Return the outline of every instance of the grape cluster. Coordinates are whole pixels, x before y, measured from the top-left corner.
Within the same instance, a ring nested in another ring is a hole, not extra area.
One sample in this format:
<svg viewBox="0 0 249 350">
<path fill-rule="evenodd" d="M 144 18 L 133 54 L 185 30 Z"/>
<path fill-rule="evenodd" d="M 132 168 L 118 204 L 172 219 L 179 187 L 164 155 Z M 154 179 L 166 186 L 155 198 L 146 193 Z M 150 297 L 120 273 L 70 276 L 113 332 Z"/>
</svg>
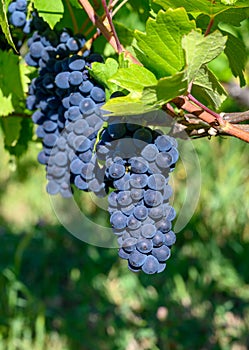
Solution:
<svg viewBox="0 0 249 350">
<path fill-rule="evenodd" d="M 93 165 L 92 153 L 98 132 L 103 123 L 102 116 L 99 109 L 105 100 L 105 91 L 90 78 L 88 69 L 93 61 L 101 61 L 102 59 L 99 55 L 91 54 L 87 50 L 82 57 L 76 54 L 85 43 L 85 39 L 78 35 L 73 37 L 67 29 L 61 32 L 51 31 L 41 34 L 36 31 L 28 41 L 29 51 L 25 58 L 27 64 L 39 67 L 39 75 L 32 80 L 29 89 L 29 95 L 26 102 L 27 108 L 34 111 L 32 118 L 33 122 L 38 125 L 36 132 L 38 137 L 43 140 L 43 149 L 38 156 L 39 162 L 46 165 L 48 183 L 47 190 L 50 194 L 60 193 L 64 198 L 72 195 L 70 184 L 74 184 L 78 188 L 87 190 L 94 187 L 97 194 L 101 192 L 103 184 L 97 189 L 92 183 L 87 183 L 84 173 L 87 167 Z"/>
<path fill-rule="evenodd" d="M 47 188 L 48 192 L 52 194 L 60 193 L 68 198 L 70 191 L 69 182 L 73 183 L 78 189 L 86 190 L 94 184 L 85 180 L 95 180 L 89 178 L 89 170 L 94 164 L 93 154 L 93 149 L 99 130 L 102 126 L 103 122 L 102 115 L 100 112 L 100 107 L 105 100 L 105 94 L 103 89 L 97 86 L 95 82 L 90 79 L 88 71 L 86 67 L 90 65 L 93 59 L 97 59 L 96 54 L 93 58 L 91 55 L 86 60 L 76 54 L 72 56 L 65 58 L 60 61 L 51 59 L 47 60 L 49 68 L 41 68 L 39 77 L 32 82 L 30 90 L 30 95 L 27 101 L 29 108 L 37 108 L 32 117 L 33 121 L 38 125 L 37 132 L 37 136 L 43 139 L 43 149 L 38 156 L 38 160 L 43 164 L 47 164 L 47 177 L 49 181 Z M 94 191 L 98 193 L 104 185 L 101 184 L 100 188 Z M 95 161 L 95 168 L 97 173 L 97 164 Z"/>
<path fill-rule="evenodd" d="M 11 2 L 8 7 L 9 19 L 10 22 L 14 27 L 21 28 L 25 34 L 29 34 L 31 30 L 30 26 L 32 21 L 31 19 L 27 20 L 27 1 L 25 0 L 18 0 Z"/>
<path fill-rule="evenodd" d="M 105 101 L 105 91 L 88 73 L 93 61 L 103 62 L 101 56 L 82 50 L 86 41 L 82 35 L 74 35 L 67 28 L 60 31 L 52 30 L 34 12 L 29 26 L 33 31 L 27 42 L 29 50 L 25 57 L 26 64 L 37 68 L 38 76 L 31 81 L 26 104 L 28 109 L 33 111 L 32 120 L 37 125 L 36 134 L 42 141 L 43 148 L 38 157 L 38 161 L 46 166 L 47 192 L 52 195 L 59 194 L 64 197 L 71 197 L 73 188 L 93 192 L 98 196 L 108 195 L 108 208 L 111 226 L 119 244 L 119 257 L 128 260 L 129 269 L 136 272 L 141 270 L 148 274 L 158 273 L 164 270 L 167 260 L 170 256 L 170 249 L 177 239 L 172 229 L 172 221 L 175 217 L 175 212 L 169 202 L 172 192 L 169 182 L 169 173 L 173 171 L 178 157 L 177 144 L 174 138 L 163 134 L 161 130 L 154 130 L 147 126 L 141 126 L 139 120 L 142 116 L 135 116 L 124 119 L 120 117 L 105 117 L 100 110 Z M 11 16 L 22 7 L 23 14 L 27 14 L 27 4 L 25 0 L 17 0 L 8 8 Z M 145 116 L 148 125 L 155 124 L 160 125 L 163 120 L 155 120 L 156 113 Z M 27 24 L 23 23 L 20 27 L 24 28 Z"/>
<path fill-rule="evenodd" d="M 172 194 L 172 189 L 168 183 L 170 173 L 174 168 L 178 158 L 177 143 L 172 137 L 165 135 L 146 127 L 142 127 L 136 124 L 122 123 L 109 123 L 107 128 L 102 132 L 101 139 L 97 145 L 97 157 L 101 160 L 105 159 L 105 175 L 110 187 L 114 189 L 108 196 L 110 219 L 114 234 L 118 236 L 119 250 L 119 257 L 128 260 L 128 268 L 135 272 L 142 270 L 148 274 L 158 273 L 164 270 L 166 266 L 166 261 L 170 256 L 170 247 L 175 243 L 176 237 L 173 231 L 171 222 L 175 217 L 175 211 L 168 201 Z"/>
</svg>

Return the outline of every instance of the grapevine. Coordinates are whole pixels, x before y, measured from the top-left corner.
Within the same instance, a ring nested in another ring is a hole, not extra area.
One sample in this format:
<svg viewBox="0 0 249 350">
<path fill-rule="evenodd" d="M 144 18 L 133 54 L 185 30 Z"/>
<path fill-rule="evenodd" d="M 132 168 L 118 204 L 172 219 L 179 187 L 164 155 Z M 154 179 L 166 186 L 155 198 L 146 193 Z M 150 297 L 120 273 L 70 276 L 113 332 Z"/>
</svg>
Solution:
<svg viewBox="0 0 249 350">
<path fill-rule="evenodd" d="M 87 0 L 79 0 L 77 11 L 85 14 L 85 21 L 80 27 L 74 14 L 73 1 L 65 1 L 72 23 L 70 28 L 60 26 L 60 18 L 54 17 L 52 21 L 44 15 L 44 10 L 31 1 L 17 0 L 2 8 L 6 18 L 2 29 L 14 58 L 17 49 L 22 53 L 18 57 L 29 70 L 30 83 L 25 95 L 25 105 L 19 113 L 10 106 L 5 116 L 9 118 L 23 114 L 31 118 L 36 127 L 36 135 L 43 147 L 38 156 L 38 161 L 46 167 L 47 192 L 52 195 L 58 194 L 66 198 L 73 196 L 75 189 L 94 193 L 100 197 L 108 196 L 108 209 L 111 225 L 119 246 L 119 256 L 127 261 L 129 269 L 134 272 L 142 271 L 149 275 L 164 271 L 176 238 L 171 224 L 177 214 L 169 201 L 173 193 L 169 180 L 179 158 L 176 137 L 182 137 L 182 131 L 193 138 L 219 136 L 232 136 L 249 143 L 248 112 L 222 113 L 221 107 L 227 93 L 208 65 L 222 53 L 226 53 L 234 75 L 239 77 L 241 86 L 245 85 L 244 71 L 246 62 L 236 63 L 231 61 L 231 42 L 236 41 L 242 51 L 246 51 L 245 45 L 219 27 L 219 15 L 223 14 L 222 20 L 226 22 L 226 11 L 232 9 L 240 14 L 240 21 L 244 20 L 243 11 L 249 8 L 245 1 L 235 1 L 232 6 L 223 1 L 208 5 L 203 1 L 204 13 L 210 19 L 205 27 L 201 19 L 194 21 L 203 12 L 191 6 L 176 7 L 173 1 L 155 0 L 159 9 L 153 7 L 152 17 L 148 18 L 145 32 L 134 31 L 132 39 L 136 41 L 132 49 L 122 43 L 115 26 L 114 16 L 126 5 L 127 1 L 100 1 L 98 10 Z M 94 51 L 94 44 L 102 35 L 115 51 L 114 58 L 107 58 Z M 156 110 L 163 110 L 166 114 L 163 122 L 157 119 Z M 171 128 L 168 135 L 159 127 L 166 125 Z M 177 31 L 170 22 L 176 20 Z M 151 42 L 155 35 L 157 42 Z"/>
</svg>

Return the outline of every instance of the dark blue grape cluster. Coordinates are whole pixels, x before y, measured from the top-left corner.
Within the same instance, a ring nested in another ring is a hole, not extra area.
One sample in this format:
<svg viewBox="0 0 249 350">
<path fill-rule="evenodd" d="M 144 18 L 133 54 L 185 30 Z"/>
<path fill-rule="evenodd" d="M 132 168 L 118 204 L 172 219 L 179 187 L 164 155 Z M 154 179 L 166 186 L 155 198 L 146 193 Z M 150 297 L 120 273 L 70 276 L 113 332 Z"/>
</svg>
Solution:
<svg viewBox="0 0 249 350">
<path fill-rule="evenodd" d="M 11 2 L 8 7 L 9 19 L 10 22 L 14 27 L 21 28 L 25 34 L 29 34 L 31 30 L 31 23 L 32 19 L 27 20 L 27 1 L 25 0 L 17 0 L 12 2 Z"/>
<path fill-rule="evenodd" d="M 84 45 L 85 41 L 84 37 L 79 34 L 74 36 L 71 34 L 69 30 L 64 30 L 60 32 L 53 31 L 45 26 L 42 31 L 37 30 L 33 32 L 33 36 L 28 39 L 28 43 L 29 51 L 25 56 L 25 60 L 28 65 L 31 66 L 53 70 L 53 68 L 49 67 L 54 63 L 60 60 L 78 52 Z M 90 55 L 88 50 L 84 52 L 83 57 Z M 50 61 L 49 64 L 50 66 L 48 66 L 48 61 Z M 40 22 L 40 19 L 37 20 Z"/>
<path fill-rule="evenodd" d="M 89 179 L 89 173 L 86 169 L 91 168 L 94 163 L 92 153 L 99 129 L 102 127 L 103 121 L 100 109 L 105 100 L 105 91 L 90 78 L 88 69 L 94 61 L 103 59 L 98 55 L 85 52 L 83 57 L 75 54 L 86 41 L 80 36 L 72 37 L 66 29 L 60 33 L 53 32 L 50 39 L 35 32 L 29 42 L 30 51 L 26 59 L 27 63 L 39 67 L 39 76 L 33 79 L 29 88 L 29 95 L 26 102 L 28 109 L 35 111 L 32 116 L 33 122 L 38 125 L 36 132 L 38 137 L 43 140 L 43 149 L 38 156 L 38 161 L 46 166 L 48 183 L 47 190 L 50 194 L 60 193 L 63 197 L 70 197 L 72 193 L 70 183 L 82 190 L 94 190 L 98 195 L 103 191 L 104 183 L 98 183 L 99 187 L 97 189 L 96 178 Z M 95 162 L 96 175 L 99 171 L 97 163 Z"/>
<path fill-rule="evenodd" d="M 30 26 L 34 32 L 27 42 L 29 50 L 25 57 L 26 64 L 37 68 L 38 76 L 31 81 L 26 103 L 29 110 L 33 111 L 32 120 L 37 125 L 36 134 L 42 141 L 43 148 L 38 157 L 38 161 L 46 166 L 47 192 L 52 195 L 59 194 L 66 198 L 71 196 L 74 186 L 80 190 L 93 192 L 98 196 L 108 195 L 110 222 L 119 244 L 119 257 L 128 260 L 129 269 L 136 272 L 141 270 L 148 274 L 158 273 L 164 270 L 167 260 L 170 256 L 170 249 L 177 239 L 172 229 L 172 221 L 175 217 L 175 211 L 168 201 L 173 193 L 168 181 L 170 172 L 174 170 L 175 164 L 178 158 L 177 144 L 174 138 L 163 134 L 160 130 L 154 130 L 147 126 L 140 126 L 140 120 L 145 125 L 145 121 L 141 115 L 127 118 L 102 116 L 101 108 L 105 101 L 105 90 L 90 77 L 89 72 L 92 62 L 102 62 L 101 56 L 82 50 L 86 40 L 80 35 L 74 35 L 67 29 L 60 31 L 52 30 L 33 12 Z M 23 2 L 23 14 L 27 13 L 27 1 L 16 0 L 9 8 L 12 18 L 15 11 L 19 11 Z M 145 116 L 147 124 L 161 125 L 162 120 L 155 120 L 156 113 Z M 105 121 L 109 126 L 103 127 Z M 23 29 L 26 24 L 20 25 Z"/>
<path fill-rule="evenodd" d="M 108 196 L 110 219 L 114 234 L 118 236 L 119 250 L 119 257 L 128 260 L 128 268 L 135 272 L 142 270 L 148 274 L 158 273 L 164 270 L 166 266 L 166 261 L 170 256 L 170 247 L 175 243 L 176 237 L 172 229 L 172 221 L 175 217 L 175 209 L 168 203 L 173 191 L 168 182 L 170 173 L 174 168 L 178 157 L 177 144 L 174 138 L 162 134 L 147 127 L 142 127 L 136 124 L 122 123 L 109 123 L 108 127 L 102 132 L 101 139 L 97 145 L 97 156 L 99 160 L 105 160 L 105 182 L 114 190 Z"/>
</svg>

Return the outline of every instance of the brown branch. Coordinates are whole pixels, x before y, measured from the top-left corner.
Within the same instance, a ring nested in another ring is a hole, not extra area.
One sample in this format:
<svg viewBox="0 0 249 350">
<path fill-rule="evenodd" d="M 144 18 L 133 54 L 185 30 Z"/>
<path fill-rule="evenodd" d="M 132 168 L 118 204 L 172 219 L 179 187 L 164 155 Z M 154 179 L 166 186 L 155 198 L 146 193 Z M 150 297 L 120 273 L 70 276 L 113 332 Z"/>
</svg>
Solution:
<svg viewBox="0 0 249 350">
<path fill-rule="evenodd" d="M 219 123 L 221 122 L 222 124 L 222 120 L 223 120 L 221 116 L 217 113 L 211 110 L 207 107 L 204 105 L 199 101 L 192 95 L 189 93 L 187 96 L 189 100 L 193 102 L 202 109 L 211 115 L 214 116 L 214 117 Z"/>
<path fill-rule="evenodd" d="M 190 102 L 187 96 L 180 96 L 176 98 L 171 101 L 180 109 L 182 109 L 192 114 L 202 120 L 206 122 L 212 127 L 216 129 L 219 133 L 223 133 L 234 136 L 244 141 L 249 142 L 249 132 L 246 131 L 232 124 L 225 120 L 221 117 L 217 120 L 216 116 L 215 116 L 207 111 L 196 105 L 191 101 Z"/>
<path fill-rule="evenodd" d="M 223 119 L 224 119 L 231 123 L 236 123 L 243 122 L 249 120 L 249 111 L 244 111 L 246 112 L 242 112 L 224 113 L 223 115 Z"/>
<path fill-rule="evenodd" d="M 120 43 L 119 39 L 117 35 L 117 33 L 113 24 L 112 17 L 109 10 L 107 5 L 106 0 L 102 0 L 102 4 L 105 11 L 106 16 L 110 26 L 111 30 L 111 31 L 116 42 L 117 49 L 119 54 L 121 54 L 123 50 Z"/>
<path fill-rule="evenodd" d="M 214 23 L 214 17 L 211 17 L 207 28 L 205 32 L 204 36 L 207 36 L 209 34 Z"/>
<path fill-rule="evenodd" d="M 114 37 L 112 32 L 108 29 L 101 18 L 97 15 L 92 6 L 88 0 L 78 0 L 79 4 L 80 4 L 87 14 L 92 23 L 98 28 L 106 39 L 118 54 L 119 52 L 119 48 L 117 47 L 117 43 Z M 141 65 L 141 63 L 128 51 L 124 49 L 122 45 L 121 46 L 122 53 L 124 53 L 126 57 L 130 59 L 132 62 L 136 64 Z"/>
<path fill-rule="evenodd" d="M 249 132 L 249 124 L 236 124 L 236 127 L 247 132 Z"/>
</svg>

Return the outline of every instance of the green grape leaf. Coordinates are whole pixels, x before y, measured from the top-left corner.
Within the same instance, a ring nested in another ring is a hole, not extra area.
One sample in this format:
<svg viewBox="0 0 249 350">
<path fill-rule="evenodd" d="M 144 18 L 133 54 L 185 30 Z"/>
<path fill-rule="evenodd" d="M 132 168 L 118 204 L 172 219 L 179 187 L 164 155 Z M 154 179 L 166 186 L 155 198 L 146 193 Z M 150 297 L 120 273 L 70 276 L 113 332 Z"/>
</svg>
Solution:
<svg viewBox="0 0 249 350">
<path fill-rule="evenodd" d="M 4 96 L 3 93 L 3 92 L 0 88 L 0 117 L 2 117 L 7 116 L 13 112 L 14 112 L 14 110 L 12 102 L 12 96 L 10 93 L 8 96 Z"/>
<path fill-rule="evenodd" d="M 187 90 L 188 84 L 186 77 L 185 71 L 183 71 L 171 76 L 159 79 L 156 85 L 145 88 L 142 95 L 142 101 L 146 104 L 153 106 L 154 109 L 159 107 L 171 100 L 177 96 L 184 94 Z"/>
<path fill-rule="evenodd" d="M 230 1 L 228 0 L 220 1 L 197 0 L 193 1 L 185 0 L 154 0 L 154 2 L 162 6 L 163 9 L 168 10 L 169 8 L 176 9 L 180 7 L 184 7 L 186 11 L 190 13 L 195 16 L 197 16 L 201 14 L 205 14 L 210 16 L 214 16 L 222 12 L 227 10 L 228 8 L 227 4 L 224 4 L 224 1 Z M 248 2 L 248 0 L 229 0 L 234 4 L 230 4 L 235 8 L 240 8 L 249 7 Z"/>
<path fill-rule="evenodd" d="M 236 26 L 240 26 L 240 23 L 245 19 L 249 17 L 249 6 L 248 8 L 238 9 L 234 8 L 230 8 L 227 10 L 217 15 L 215 18 L 214 26 L 217 27 L 221 22 L 226 23 L 230 25 Z"/>
<path fill-rule="evenodd" d="M 8 41 L 9 45 L 13 47 L 15 51 L 17 51 L 15 47 L 15 45 L 13 41 L 8 23 L 7 15 L 6 10 L 5 2 L 4 0 L 0 0 L 0 23 L 2 31 L 3 32 L 5 36 L 7 41 Z"/>
<path fill-rule="evenodd" d="M 132 90 L 127 96 L 114 98 L 108 101 L 103 107 L 104 110 L 117 115 L 130 115 L 144 113 L 158 109 L 163 105 L 175 97 L 182 94 L 186 92 L 188 86 L 185 71 L 180 72 L 172 76 L 165 77 L 157 81 L 156 81 L 154 77 L 151 81 L 154 85 L 149 86 L 144 85 L 143 90 L 141 85 L 137 86 L 137 91 Z M 125 81 L 124 86 L 129 87 L 129 80 L 128 83 Z"/>
<path fill-rule="evenodd" d="M 132 43 L 134 39 L 134 31 L 130 29 L 123 24 L 119 22 L 115 21 L 113 21 L 118 37 L 123 46 L 126 47 L 132 45 Z"/>
<path fill-rule="evenodd" d="M 136 51 L 138 58 L 143 64 L 147 68 L 156 75 L 157 79 L 174 74 L 182 69 L 185 63 L 184 54 L 181 44 L 182 37 L 196 27 L 194 21 L 190 21 L 186 12 L 183 8 L 180 8 L 175 10 L 169 9 L 167 12 L 159 11 L 156 20 L 149 18 L 146 24 L 146 34 L 135 30 L 135 37 L 137 41 L 137 47 Z"/>
<path fill-rule="evenodd" d="M 106 104 L 102 107 L 102 111 L 103 109 L 105 115 L 109 115 L 113 114 L 118 116 L 122 115 L 122 116 L 145 113 L 150 111 L 154 109 L 153 108 L 142 101 L 142 93 L 140 92 L 134 92 L 127 95 L 128 96 L 118 97 L 114 98 L 107 101 Z"/>
<path fill-rule="evenodd" d="M 0 116 L 6 116 L 14 111 L 21 111 L 21 103 L 25 104 L 24 103 L 24 90 L 23 92 L 24 76 L 22 79 L 23 70 L 20 69 L 20 57 L 11 52 L 6 52 L 0 51 Z"/>
<path fill-rule="evenodd" d="M 43 0 L 34 0 L 34 6 L 37 10 L 39 14 L 39 16 L 43 18 L 43 20 L 47 22 L 51 28 L 52 30 L 56 24 L 60 21 L 63 16 L 64 10 L 64 8 L 62 0 L 55 0 L 51 1 Z"/>
<path fill-rule="evenodd" d="M 131 64 L 128 68 L 121 68 L 111 77 L 110 81 L 123 88 L 129 91 L 133 91 L 142 92 L 145 87 L 150 86 L 156 84 L 157 80 L 154 75 L 154 74 L 144 67 L 135 64 Z"/>
<path fill-rule="evenodd" d="M 119 63 L 114 59 L 112 58 L 106 58 L 108 59 L 104 62 L 106 63 L 93 62 L 92 65 L 90 72 L 91 76 L 99 83 L 104 86 L 108 88 L 110 94 L 116 91 L 118 89 L 117 88 L 116 84 L 112 83 L 110 79 L 118 70 Z"/>
<path fill-rule="evenodd" d="M 199 69 L 197 77 L 196 76 L 192 86 L 192 94 L 201 101 L 205 104 L 213 108 L 218 109 L 227 96 L 227 94 L 225 90 L 213 73 L 204 65 Z"/>
<path fill-rule="evenodd" d="M 12 117 L 10 118 L 2 118 L 1 120 L 1 124 L 4 134 L 4 140 L 5 146 L 6 148 L 10 147 L 14 147 L 17 143 L 20 135 L 21 126 L 22 118 L 16 118 Z"/>
<path fill-rule="evenodd" d="M 225 51 L 224 51 L 229 61 L 229 64 L 232 71 L 235 77 L 239 77 L 240 81 L 240 85 L 241 87 L 247 84 L 246 83 L 244 76 L 243 70 L 245 69 L 245 65 L 247 60 L 247 55 L 246 48 L 242 40 L 234 36 L 229 33 L 225 33 L 228 37 L 228 39 L 226 45 Z"/>
<path fill-rule="evenodd" d="M 212 33 L 205 37 L 204 35 L 197 31 L 192 31 L 182 39 L 182 46 L 185 51 L 186 55 L 187 71 L 188 82 L 192 81 L 193 78 L 197 75 L 199 70 L 202 65 L 207 63 L 211 61 L 217 57 L 224 50 L 227 37 L 223 36 L 219 31 Z"/>
<path fill-rule="evenodd" d="M 16 135 L 16 140 L 14 140 L 10 146 L 5 143 L 5 147 L 9 152 L 11 154 L 16 156 L 17 157 L 21 157 L 28 149 L 29 142 L 32 140 L 33 135 L 33 131 L 34 125 L 31 119 L 26 118 L 22 118 L 20 122 L 20 127 L 18 121 L 18 126 L 17 128 L 19 132 L 19 135 Z"/>
<path fill-rule="evenodd" d="M 212 26 L 212 31 L 218 29 L 222 30 L 223 27 L 228 25 L 231 29 L 231 26 L 235 26 L 239 27 L 241 24 L 241 22 L 249 17 L 249 7 L 247 8 L 233 8 L 227 7 L 229 8 L 225 11 L 224 11 L 212 18 L 213 21 Z M 205 32 L 210 22 L 210 17 L 207 15 L 200 14 L 196 19 L 196 23 L 198 28 L 200 28 Z"/>
</svg>

